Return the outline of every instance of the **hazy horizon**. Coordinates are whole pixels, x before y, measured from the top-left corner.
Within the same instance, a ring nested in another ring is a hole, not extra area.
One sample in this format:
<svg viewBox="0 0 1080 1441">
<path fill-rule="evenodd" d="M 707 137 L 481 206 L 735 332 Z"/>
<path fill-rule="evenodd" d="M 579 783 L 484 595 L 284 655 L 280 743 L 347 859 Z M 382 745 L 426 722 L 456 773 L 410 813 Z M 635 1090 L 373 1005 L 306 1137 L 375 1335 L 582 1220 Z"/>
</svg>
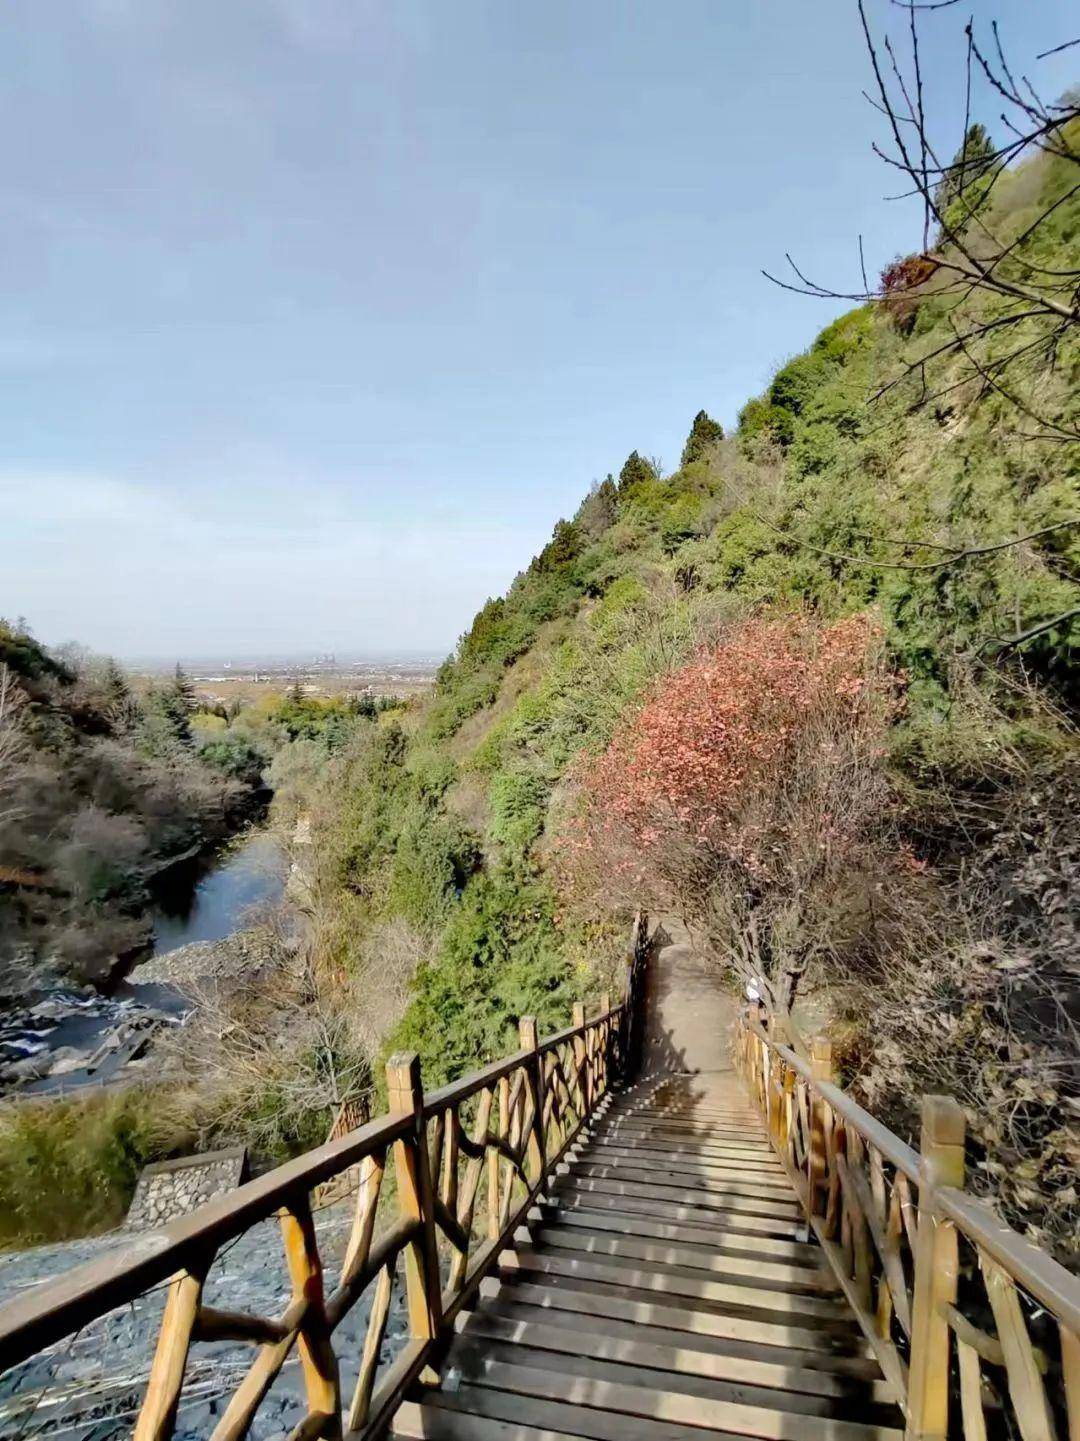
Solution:
<svg viewBox="0 0 1080 1441">
<path fill-rule="evenodd" d="M 871 78 L 854 6 L 718 6 L 710 0 L 556 2 L 526 12 L 484 0 L 380 6 L 369 0 L 80 0 L 49 8 L 22 0 L 5 13 L 2 151 L 7 244 L 0 288 L 0 513 L 4 518 L 0 614 L 25 615 L 40 638 L 128 656 L 323 651 L 444 656 L 487 596 L 502 592 L 589 488 L 635 449 L 675 465 L 692 417 L 702 406 L 727 426 L 782 362 L 847 305 L 791 296 L 761 277 L 791 250 L 809 274 L 848 289 L 857 282 L 860 235 L 870 274 L 920 241 L 915 201 L 885 202 L 895 180 L 870 150 L 884 123 L 860 94 Z M 925 16 L 922 54 L 941 144 L 954 152 L 963 126 L 963 12 L 951 8 Z M 1018 73 L 1069 35 L 1072 6 L 1004 0 L 994 10 Z M 1075 50 L 1041 61 L 1033 73 L 1050 96 L 1074 79 Z M 994 130 L 999 107 L 977 76 L 973 115 Z M 903 13 L 885 0 L 871 0 L 872 23 L 902 27 Z"/>
</svg>

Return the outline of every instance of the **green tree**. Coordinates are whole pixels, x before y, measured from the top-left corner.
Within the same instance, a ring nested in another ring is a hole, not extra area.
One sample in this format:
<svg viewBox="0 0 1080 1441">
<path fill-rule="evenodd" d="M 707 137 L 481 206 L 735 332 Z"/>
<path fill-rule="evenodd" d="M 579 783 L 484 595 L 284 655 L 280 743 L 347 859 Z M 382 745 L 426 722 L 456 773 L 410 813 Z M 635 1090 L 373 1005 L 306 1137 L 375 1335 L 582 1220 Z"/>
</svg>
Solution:
<svg viewBox="0 0 1080 1441">
<path fill-rule="evenodd" d="M 596 540 L 614 523 L 618 515 L 616 482 L 609 473 L 603 482 L 595 483 L 579 508 L 575 522 L 583 536 L 590 540 Z"/>
<path fill-rule="evenodd" d="M 978 121 L 968 128 L 962 145 L 934 191 L 934 202 L 948 230 L 954 232 L 961 230 L 981 203 L 986 187 L 984 177 L 989 177 L 994 169 L 995 146 L 985 128 Z M 946 237 L 944 229 L 936 241 L 940 245 Z M 978 181 L 984 181 L 981 186 L 975 186 Z"/>
<path fill-rule="evenodd" d="M 620 494 L 624 494 L 641 484 L 654 480 L 655 476 L 653 469 L 647 461 L 642 458 L 638 452 L 634 449 L 627 459 L 620 472 L 618 488 Z"/>
<path fill-rule="evenodd" d="M 109 657 L 106 661 L 102 678 L 102 691 L 106 705 L 110 707 L 123 707 L 130 700 L 131 692 L 124 671 L 113 658 Z"/>
<path fill-rule="evenodd" d="M 177 662 L 175 667 L 173 680 L 170 689 L 171 694 L 174 698 L 177 711 L 189 716 L 199 707 L 194 685 L 191 679 L 184 670 L 181 664 Z"/>
<path fill-rule="evenodd" d="M 702 408 L 695 417 L 681 457 L 681 465 L 685 467 L 703 458 L 710 448 L 724 439 L 724 433 L 720 424 L 715 421 Z"/>
</svg>

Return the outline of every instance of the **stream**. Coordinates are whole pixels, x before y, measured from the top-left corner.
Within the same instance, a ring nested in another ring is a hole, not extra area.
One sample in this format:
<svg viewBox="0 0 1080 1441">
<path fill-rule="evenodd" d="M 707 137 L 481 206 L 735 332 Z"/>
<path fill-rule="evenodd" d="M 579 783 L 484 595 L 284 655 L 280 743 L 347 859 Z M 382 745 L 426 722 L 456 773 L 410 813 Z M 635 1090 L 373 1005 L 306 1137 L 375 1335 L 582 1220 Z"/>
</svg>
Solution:
<svg viewBox="0 0 1080 1441">
<path fill-rule="evenodd" d="M 254 829 L 208 858 L 197 858 L 170 873 L 167 881 L 157 887 L 157 906 L 152 914 L 154 929 L 153 956 L 158 957 L 191 943 L 221 940 L 245 927 L 254 911 L 277 903 L 283 895 L 289 865 L 276 838 L 267 830 Z"/>
<path fill-rule="evenodd" d="M 158 981 L 139 981 L 137 966 L 130 979 L 122 979 L 109 994 L 58 987 L 0 1020 L 0 1085 L 18 1083 L 21 1093 L 59 1093 L 118 1080 L 120 1072 L 143 1054 L 155 1030 L 163 1025 L 180 1024 L 190 1004 L 176 986 Z M 248 927 L 257 912 L 282 899 L 289 871 L 288 860 L 276 838 L 266 829 L 254 828 L 219 850 L 174 867 L 155 884 L 156 904 L 149 916 L 153 926 L 153 960 L 192 944 L 221 941 Z"/>
</svg>

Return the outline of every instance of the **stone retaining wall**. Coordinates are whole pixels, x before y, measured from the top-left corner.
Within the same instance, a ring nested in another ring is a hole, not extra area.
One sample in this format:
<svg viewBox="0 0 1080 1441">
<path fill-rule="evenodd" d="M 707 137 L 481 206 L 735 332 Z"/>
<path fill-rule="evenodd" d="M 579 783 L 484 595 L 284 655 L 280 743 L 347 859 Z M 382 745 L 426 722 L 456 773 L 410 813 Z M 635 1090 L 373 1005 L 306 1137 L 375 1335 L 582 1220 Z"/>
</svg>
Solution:
<svg viewBox="0 0 1080 1441">
<path fill-rule="evenodd" d="M 147 1165 L 141 1172 L 125 1223 L 127 1229 L 151 1229 L 190 1212 L 212 1197 L 234 1189 L 245 1179 L 247 1164 L 246 1147 L 239 1146 Z"/>
</svg>

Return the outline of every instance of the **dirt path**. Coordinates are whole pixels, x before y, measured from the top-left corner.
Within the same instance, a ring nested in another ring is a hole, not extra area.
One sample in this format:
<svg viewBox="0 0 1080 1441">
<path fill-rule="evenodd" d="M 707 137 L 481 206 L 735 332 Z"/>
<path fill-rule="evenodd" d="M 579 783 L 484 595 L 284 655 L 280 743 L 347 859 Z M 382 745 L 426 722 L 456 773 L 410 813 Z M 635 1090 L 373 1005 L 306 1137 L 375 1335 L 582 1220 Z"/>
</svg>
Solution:
<svg viewBox="0 0 1080 1441">
<path fill-rule="evenodd" d="M 645 1024 L 643 1076 L 680 1073 L 719 1074 L 731 1072 L 730 1036 L 738 1005 L 737 998 L 725 989 L 717 968 L 705 965 L 692 951 L 685 928 L 678 921 L 660 921 L 656 933 L 657 941 L 647 973 L 645 992 Z"/>
</svg>

